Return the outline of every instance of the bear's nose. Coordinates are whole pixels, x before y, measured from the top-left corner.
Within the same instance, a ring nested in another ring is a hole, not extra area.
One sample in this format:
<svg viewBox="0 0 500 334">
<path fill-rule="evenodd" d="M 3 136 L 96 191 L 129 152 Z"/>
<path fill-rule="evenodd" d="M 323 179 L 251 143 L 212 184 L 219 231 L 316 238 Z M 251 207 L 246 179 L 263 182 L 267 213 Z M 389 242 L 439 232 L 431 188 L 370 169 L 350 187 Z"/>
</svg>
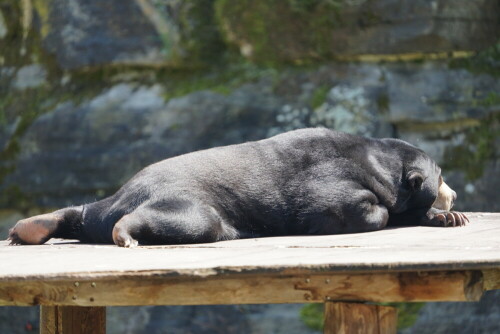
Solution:
<svg viewBox="0 0 500 334">
<path fill-rule="evenodd" d="M 454 203 L 457 197 L 457 196 L 456 192 L 452 190 L 451 194 L 451 198 L 450 209 L 454 206 Z"/>
</svg>

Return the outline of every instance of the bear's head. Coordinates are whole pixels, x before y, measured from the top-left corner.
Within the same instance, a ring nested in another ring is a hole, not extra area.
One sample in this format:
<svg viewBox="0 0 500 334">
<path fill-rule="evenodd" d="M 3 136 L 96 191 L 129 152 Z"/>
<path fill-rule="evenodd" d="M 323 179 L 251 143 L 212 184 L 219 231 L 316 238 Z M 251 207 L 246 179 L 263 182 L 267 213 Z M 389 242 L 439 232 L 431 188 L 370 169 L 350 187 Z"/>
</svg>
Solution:
<svg viewBox="0 0 500 334">
<path fill-rule="evenodd" d="M 399 213 L 413 209 L 434 208 L 441 210 L 450 211 L 458 195 L 445 183 L 441 174 L 441 168 L 423 151 L 403 141 L 395 139 L 383 140 L 397 150 L 400 158 L 400 166 L 398 186 L 398 192 L 395 203 L 391 211 L 394 213 Z"/>
</svg>

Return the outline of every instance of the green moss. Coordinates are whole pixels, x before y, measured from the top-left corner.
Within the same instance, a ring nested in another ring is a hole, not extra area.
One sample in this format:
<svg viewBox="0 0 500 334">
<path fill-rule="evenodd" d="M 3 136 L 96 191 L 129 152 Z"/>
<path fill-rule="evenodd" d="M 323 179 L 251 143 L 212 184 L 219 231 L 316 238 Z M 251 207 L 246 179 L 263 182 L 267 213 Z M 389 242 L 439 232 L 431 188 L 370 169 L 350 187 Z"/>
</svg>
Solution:
<svg viewBox="0 0 500 334">
<path fill-rule="evenodd" d="M 6 37 L 0 40 L 0 57 L 3 58 L 3 65 L 19 68 L 25 65 L 36 63 L 41 64 L 48 72 L 47 81 L 58 80 L 63 73 L 58 66 L 54 55 L 50 55 L 43 50 L 41 45 L 43 37 L 51 31 L 45 23 L 47 21 L 50 10 L 50 1 L 45 1 L 37 0 L 33 2 L 36 11 L 28 31 L 24 31 L 25 27 L 22 26 L 22 14 L 21 1 L 13 0 L 3 0 L 1 7 L 2 12 L 6 20 L 8 33 Z M 0 82 L 0 94 L 6 94 L 2 91 L 2 82 Z M 40 31 L 37 26 L 41 27 Z"/>
<path fill-rule="evenodd" d="M 487 107 L 500 106 L 500 94 L 496 92 L 489 92 L 487 96 L 484 98 L 477 101 L 478 106 Z"/>
<path fill-rule="evenodd" d="M 115 84 L 115 77 L 126 72 L 134 74 L 133 83 L 147 85 L 162 82 L 166 89 L 165 98 L 167 99 L 188 94 L 195 91 L 210 90 L 223 94 L 228 94 L 234 89 L 247 82 L 254 82 L 263 78 L 274 78 L 278 76 L 278 71 L 269 67 L 255 65 L 250 63 L 235 62 L 227 66 L 215 66 L 205 70 L 170 70 L 166 69 L 154 71 L 148 68 L 119 66 L 108 68 L 95 68 L 91 70 L 72 72 L 70 81 L 62 86 L 60 77 L 50 80 L 48 84 L 39 87 L 17 91 L 10 90 L 9 85 L 0 85 L 0 128 L 17 120 L 17 126 L 5 146 L 0 148 L 0 186 L 7 175 L 11 174 L 16 169 L 15 162 L 20 150 L 20 140 L 30 125 L 43 114 L 53 109 L 59 104 L 68 100 L 76 105 L 97 95 L 103 90 Z M 23 209 L 29 198 L 21 192 L 19 188 L 11 188 L 3 190 L 0 194 L 0 206 Z"/>
<path fill-rule="evenodd" d="M 19 143 L 19 139 L 33 121 L 41 114 L 47 111 L 52 105 L 47 103 L 47 99 L 51 95 L 50 91 L 45 86 L 37 89 L 29 89 L 22 91 L 12 92 L 5 95 L 0 101 L 0 113 L 3 119 L 10 120 L 18 118 L 18 122 L 14 132 L 10 139 L 0 152 L 0 160 L 3 164 L 0 164 L 0 183 L 6 175 L 12 171 L 13 165 L 13 161 L 20 150 Z"/>
<path fill-rule="evenodd" d="M 207 66 L 220 60 L 225 51 L 225 45 L 223 41 L 214 18 L 214 0 L 186 0 L 174 5 L 159 1 L 153 1 L 152 5 L 157 10 L 152 13 L 149 10 L 146 14 L 151 22 L 156 22 L 155 26 L 158 32 L 161 43 L 162 52 L 169 65 L 176 68 L 195 68 Z"/>
<path fill-rule="evenodd" d="M 78 101 L 78 94 L 69 88 L 65 88 L 55 85 L 47 85 L 36 88 L 27 89 L 19 91 L 6 91 L 3 89 L 4 94 L 0 94 L 0 118 L 4 119 L 6 124 L 16 121 L 16 127 L 5 145 L 0 148 L 0 186 L 4 182 L 5 178 L 16 170 L 16 159 L 21 150 L 20 143 L 21 138 L 32 123 L 41 115 L 50 110 L 54 109 L 56 105 L 71 98 L 72 101 Z M 23 211 L 27 210 L 35 204 L 30 196 L 23 193 L 21 189 L 15 185 L 11 185 L 0 192 L 0 207 L 6 207 L 16 209 Z"/>
<path fill-rule="evenodd" d="M 379 303 L 380 305 L 391 306 L 397 308 L 398 314 L 398 331 L 412 326 L 416 322 L 420 310 L 426 303 Z M 300 318 L 309 328 L 320 331 L 323 330 L 324 316 L 324 304 L 305 304 L 300 312 Z"/>
<path fill-rule="evenodd" d="M 50 21 L 49 17 L 50 13 L 50 7 L 51 1 L 49 0 L 33 0 L 33 4 L 35 8 L 39 18 L 40 24 L 40 28 L 41 38 L 45 38 L 49 35 L 50 31 Z"/>
<path fill-rule="evenodd" d="M 0 117 L 4 120 L 5 124 L 0 124 L 0 128 L 8 123 L 12 122 L 13 119 L 17 119 L 17 125 L 13 133 L 10 138 L 0 151 L 0 184 L 2 184 L 5 177 L 13 172 L 16 169 L 15 160 L 21 149 L 19 142 L 20 138 L 36 117 L 47 110 L 43 106 L 50 107 L 47 103 L 52 92 L 46 87 L 41 87 L 36 89 L 28 89 L 23 91 L 5 92 L 5 88 L 2 89 L 3 94 L 0 94 Z M 29 195 L 24 194 L 18 186 L 11 185 L 0 192 L 0 207 L 5 207 L 14 208 L 24 212 L 33 206 L 33 202 Z"/>
<path fill-rule="evenodd" d="M 290 0 L 286 1 L 280 0 L 243 0 L 239 1 L 219 0 L 216 3 L 216 14 L 219 24 L 229 43 L 235 43 L 246 57 L 259 62 L 274 65 L 281 62 L 300 64 L 329 57 L 331 50 L 331 29 L 341 23 L 338 11 L 341 1 L 313 0 L 306 1 Z"/>
<path fill-rule="evenodd" d="M 474 73 L 491 75 L 496 77 L 500 77 L 500 40 L 498 43 L 483 51 L 478 53 L 474 56 L 470 58 L 457 59 L 450 61 L 450 68 L 464 68 Z"/>
<path fill-rule="evenodd" d="M 341 7 L 343 0 L 287 0 L 292 10 L 302 13 L 314 11 L 315 7 L 322 6 L 329 7 L 337 9 Z"/>
<path fill-rule="evenodd" d="M 498 158 L 498 138 L 500 135 L 500 111 L 492 114 L 482 121 L 476 126 L 469 129 L 465 132 L 465 138 L 462 145 L 447 148 L 444 154 L 444 162 L 442 165 L 443 168 L 449 170 L 462 170 L 470 181 L 478 179 L 483 175 L 486 162 Z"/>
<path fill-rule="evenodd" d="M 325 102 L 331 87 L 326 85 L 324 85 L 315 89 L 315 90 L 312 95 L 310 102 L 311 107 L 314 109 L 318 108 L 320 106 Z"/>
<path fill-rule="evenodd" d="M 323 330 L 324 320 L 324 304 L 305 304 L 300 311 L 300 318 L 304 323 L 308 327 L 312 329 L 320 331 Z"/>
<path fill-rule="evenodd" d="M 162 44 L 161 51 L 162 55 L 165 56 L 169 55 L 169 57 L 173 59 L 178 58 L 178 55 L 172 55 L 173 50 L 175 50 L 175 44 L 172 38 L 171 34 L 165 33 L 160 33 L 159 35 Z"/>
<path fill-rule="evenodd" d="M 0 89 L 0 93 L 4 93 L 0 95 L 0 128 L 7 125 L 9 122 L 6 109 L 9 104 L 12 103 L 13 96 L 6 93 L 6 89 Z"/>
<path fill-rule="evenodd" d="M 160 72 L 159 76 L 164 79 L 162 80 L 166 89 L 165 97 L 167 100 L 174 97 L 183 96 L 196 91 L 204 90 L 208 90 L 226 95 L 245 83 L 255 82 L 264 77 L 274 79 L 278 78 L 278 71 L 271 67 L 257 65 L 245 62 L 241 62 L 223 66 L 216 66 L 206 70 L 201 71 L 174 71 L 166 69 Z"/>
<path fill-rule="evenodd" d="M 10 186 L 1 192 L 0 193 L 0 207 L 9 208 L 14 208 L 24 213 L 28 212 L 31 209 L 35 207 L 34 201 L 31 197 L 27 195 L 17 186 Z"/>
<path fill-rule="evenodd" d="M 390 101 L 389 96 L 386 94 L 381 94 L 377 99 L 377 103 L 378 111 L 381 113 L 386 113 L 389 111 Z"/>
<path fill-rule="evenodd" d="M 436 133 L 449 132 L 455 132 L 458 130 L 462 131 L 464 129 L 478 127 L 481 123 L 481 121 L 476 119 L 457 119 L 443 122 L 424 122 L 410 121 L 397 124 L 398 129 L 409 132 L 432 132 Z"/>
<path fill-rule="evenodd" d="M 225 46 L 214 18 L 214 0 L 190 0 L 182 2 L 178 7 L 174 18 L 176 26 L 160 34 L 159 38 L 161 41 L 164 53 L 168 54 L 169 62 L 172 66 L 190 68 L 204 66 L 218 62 L 225 51 Z M 0 40 L 0 55 L 4 60 L 4 64 L 17 66 L 35 61 L 40 62 L 52 70 L 53 66 L 47 66 L 46 61 L 47 54 L 42 51 L 40 42 L 48 37 L 52 32 L 51 22 L 58 17 L 52 13 L 54 9 L 51 0 L 30 0 L 34 9 L 33 21 L 27 34 L 23 30 L 22 23 L 22 2 L 17 0 L 3 0 L 1 9 L 7 19 L 8 36 Z M 24 40 L 25 34 L 28 39 Z"/>
<path fill-rule="evenodd" d="M 180 17 L 179 22 L 182 44 L 191 63 L 195 63 L 201 66 L 219 62 L 226 49 L 225 45 L 215 20 L 214 0 L 190 0 L 188 1 L 183 1 L 182 11 L 179 15 Z"/>
<path fill-rule="evenodd" d="M 2 39 L 0 39 L 0 54 L 2 57 L 5 65 L 18 64 L 26 63 L 28 52 L 24 54 L 20 53 L 23 46 L 23 28 L 21 24 L 22 11 L 20 5 L 20 1 L 6 0 L 2 3 L 1 8 L 7 29 L 7 35 Z M 30 52 L 30 46 L 29 44 L 25 46 Z"/>
</svg>

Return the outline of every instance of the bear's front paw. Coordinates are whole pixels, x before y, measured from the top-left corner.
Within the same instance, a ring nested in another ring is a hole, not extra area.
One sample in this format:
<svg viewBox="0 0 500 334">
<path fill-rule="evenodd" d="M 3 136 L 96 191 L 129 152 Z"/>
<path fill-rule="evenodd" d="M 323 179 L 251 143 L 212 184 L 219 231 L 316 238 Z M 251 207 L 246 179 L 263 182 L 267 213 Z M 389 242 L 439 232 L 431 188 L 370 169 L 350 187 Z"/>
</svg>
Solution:
<svg viewBox="0 0 500 334">
<path fill-rule="evenodd" d="M 436 226 L 445 227 L 449 227 L 464 226 L 469 223 L 469 219 L 462 213 L 453 211 L 450 212 L 446 211 L 441 211 L 443 212 L 436 213 L 432 220 L 432 225 Z"/>
</svg>

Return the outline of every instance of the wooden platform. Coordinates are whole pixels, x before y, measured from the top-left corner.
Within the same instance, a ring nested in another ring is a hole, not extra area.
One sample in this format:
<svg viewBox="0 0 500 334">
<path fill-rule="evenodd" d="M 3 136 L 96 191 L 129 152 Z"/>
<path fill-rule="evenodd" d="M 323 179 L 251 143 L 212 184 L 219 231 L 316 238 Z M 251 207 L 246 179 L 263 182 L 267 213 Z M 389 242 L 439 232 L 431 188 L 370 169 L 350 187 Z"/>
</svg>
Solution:
<svg viewBox="0 0 500 334">
<path fill-rule="evenodd" d="M 139 247 L 130 250 L 112 245 L 90 245 L 52 239 L 48 244 L 37 246 L 8 246 L 6 241 L 0 241 L 0 305 L 23 305 L 72 306 L 153 305 L 328 302 L 445 301 L 478 300 L 485 289 L 500 289 L 500 213 L 469 213 L 470 224 L 464 227 L 448 228 L 414 227 L 393 228 L 375 232 L 344 235 L 267 238 L 239 240 L 197 245 Z M 338 305 L 327 310 L 339 309 Z"/>
</svg>

